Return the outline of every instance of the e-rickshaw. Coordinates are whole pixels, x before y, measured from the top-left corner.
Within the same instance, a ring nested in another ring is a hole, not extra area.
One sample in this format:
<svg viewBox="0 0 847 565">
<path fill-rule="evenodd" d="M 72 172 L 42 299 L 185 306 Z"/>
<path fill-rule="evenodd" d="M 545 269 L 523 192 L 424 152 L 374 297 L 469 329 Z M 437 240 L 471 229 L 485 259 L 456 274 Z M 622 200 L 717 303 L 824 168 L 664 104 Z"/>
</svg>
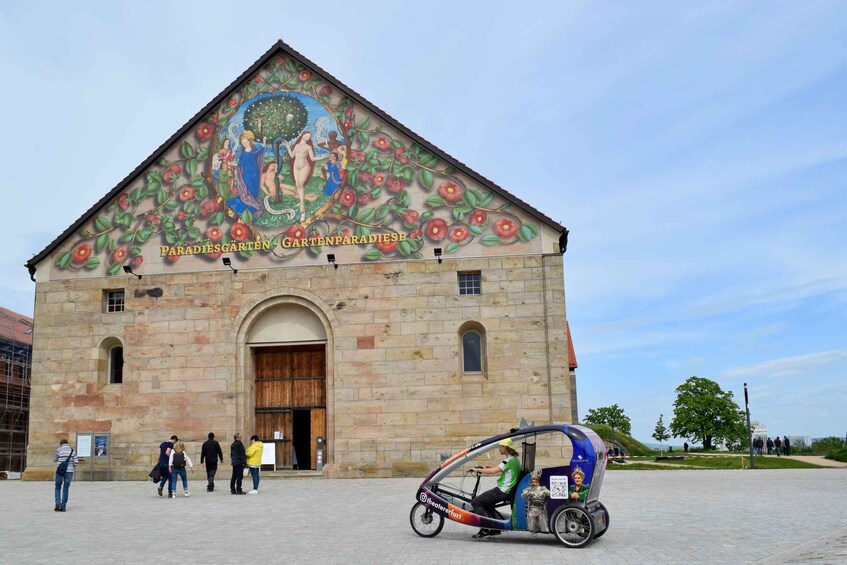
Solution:
<svg viewBox="0 0 847 565">
<path fill-rule="evenodd" d="M 533 533 L 551 533 L 565 546 L 579 548 L 604 535 L 609 525 L 609 512 L 598 499 L 607 461 L 603 440 L 591 429 L 577 425 L 543 425 L 517 428 L 474 444 L 446 460 L 426 478 L 418 489 L 416 502 L 410 512 L 411 527 L 419 536 L 431 538 L 441 533 L 445 518 L 464 524 L 489 530 L 512 531 L 529 531 Z M 507 500 L 497 504 L 494 517 L 474 513 L 471 501 L 479 494 L 480 473 L 472 470 L 461 472 L 462 468 L 474 459 L 495 449 L 507 438 L 520 448 L 521 465 L 519 477 Z M 548 434 L 564 434 L 570 440 L 572 456 L 569 462 L 540 469 L 535 468 L 537 440 Z M 473 489 L 464 489 L 466 480 L 475 475 Z M 458 472 L 461 478 L 458 485 L 448 481 Z"/>
</svg>

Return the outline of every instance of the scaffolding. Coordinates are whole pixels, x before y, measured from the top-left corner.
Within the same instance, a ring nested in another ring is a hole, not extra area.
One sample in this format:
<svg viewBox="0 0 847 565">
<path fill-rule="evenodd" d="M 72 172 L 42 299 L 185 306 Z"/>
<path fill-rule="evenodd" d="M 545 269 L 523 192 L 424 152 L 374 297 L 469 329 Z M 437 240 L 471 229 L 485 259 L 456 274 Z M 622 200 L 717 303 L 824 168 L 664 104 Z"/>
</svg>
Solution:
<svg viewBox="0 0 847 565">
<path fill-rule="evenodd" d="M 28 434 L 31 377 L 32 337 L 33 324 L 31 319 L 0 307 L 0 471 L 23 472 L 26 465 L 26 449 Z"/>
</svg>

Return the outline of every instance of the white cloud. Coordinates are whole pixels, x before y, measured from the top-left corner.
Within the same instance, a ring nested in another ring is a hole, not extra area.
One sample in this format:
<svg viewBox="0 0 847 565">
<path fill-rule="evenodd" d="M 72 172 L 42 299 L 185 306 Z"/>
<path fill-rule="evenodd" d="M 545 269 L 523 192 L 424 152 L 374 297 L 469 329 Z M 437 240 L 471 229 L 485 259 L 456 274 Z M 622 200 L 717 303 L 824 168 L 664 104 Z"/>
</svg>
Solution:
<svg viewBox="0 0 847 565">
<path fill-rule="evenodd" d="M 840 349 L 813 353 L 809 353 L 776 359 L 752 365 L 725 370 L 719 373 L 720 377 L 736 379 L 754 377 L 786 378 L 797 377 L 809 377 L 824 367 L 843 365 L 847 371 L 847 349 Z"/>
</svg>

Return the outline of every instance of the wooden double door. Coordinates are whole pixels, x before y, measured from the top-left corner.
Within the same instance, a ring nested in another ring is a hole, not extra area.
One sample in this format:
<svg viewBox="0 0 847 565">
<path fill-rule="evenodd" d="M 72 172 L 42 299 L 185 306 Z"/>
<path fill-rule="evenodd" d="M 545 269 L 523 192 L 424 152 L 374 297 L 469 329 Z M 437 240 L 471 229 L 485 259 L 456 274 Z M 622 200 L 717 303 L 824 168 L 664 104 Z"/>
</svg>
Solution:
<svg viewBox="0 0 847 565">
<path fill-rule="evenodd" d="M 323 437 L 326 451 L 326 344 L 309 344 L 305 345 L 254 348 L 255 377 L 255 415 L 257 434 L 263 441 L 276 442 L 276 459 L 278 468 L 299 469 L 315 469 L 317 461 L 317 437 Z M 283 439 L 275 439 L 274 432 L 282 432 Z"/>
</svg>

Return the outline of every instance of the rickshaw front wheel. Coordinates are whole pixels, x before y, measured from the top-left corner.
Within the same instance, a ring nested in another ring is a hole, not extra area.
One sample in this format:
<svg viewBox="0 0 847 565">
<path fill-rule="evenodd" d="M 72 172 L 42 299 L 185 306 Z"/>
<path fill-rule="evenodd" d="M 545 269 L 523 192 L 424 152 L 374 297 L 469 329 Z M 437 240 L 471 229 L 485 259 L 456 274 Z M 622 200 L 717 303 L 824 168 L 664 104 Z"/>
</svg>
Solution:
<svg viewBox="0 0 847 565">
<path fill-rule="evenodd" d="M 555 536 L 558 540 L 566 546 L 572 548 L 579 548 L 583 547 L 589 543 L 593 537 L 594 533 L 594 524 L 586 510 L 580 505 L 575 505 L 567 504 L 557 509 L 552 517 L 552 529 Z"/>
<path fill-rule="evenodd" d="M 417 535 L 428 538 L 438 536 L 444 525 L 444 517 L 426 506 L 420 502 L 416 502 L 413 506 L 410 513 L 410 524 Z"/>
</svg>

